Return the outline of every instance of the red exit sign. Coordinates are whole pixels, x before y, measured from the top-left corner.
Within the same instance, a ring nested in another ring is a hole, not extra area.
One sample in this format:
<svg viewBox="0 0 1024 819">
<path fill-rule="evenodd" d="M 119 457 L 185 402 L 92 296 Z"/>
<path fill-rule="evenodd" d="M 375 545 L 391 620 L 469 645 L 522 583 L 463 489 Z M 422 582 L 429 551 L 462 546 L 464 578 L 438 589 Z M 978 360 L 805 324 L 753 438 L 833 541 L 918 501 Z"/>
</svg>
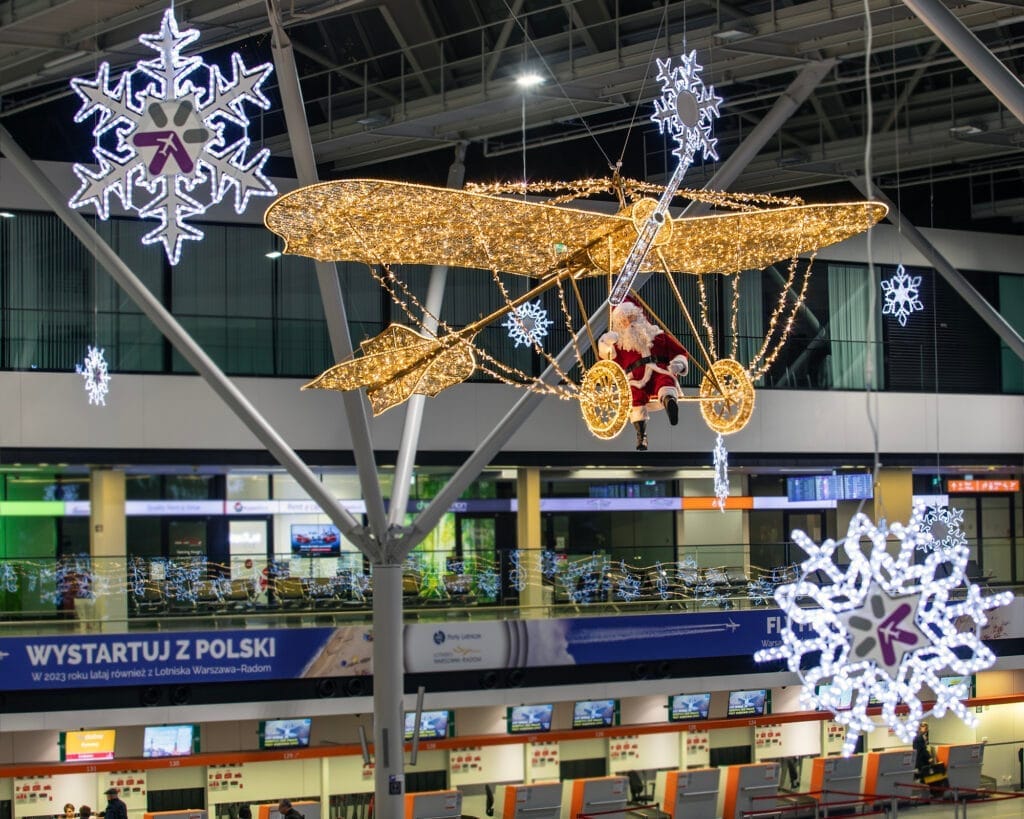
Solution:
<svg viewBox="0 0 1024 819">
<path fill-rule="evenodd" d="M 975 480 L 948 480 L 947 493 L 1001 493 L 1018 492 L 1020 488 L 1020 481 L 1013 479 L 979 479 Z"/>
</svg>

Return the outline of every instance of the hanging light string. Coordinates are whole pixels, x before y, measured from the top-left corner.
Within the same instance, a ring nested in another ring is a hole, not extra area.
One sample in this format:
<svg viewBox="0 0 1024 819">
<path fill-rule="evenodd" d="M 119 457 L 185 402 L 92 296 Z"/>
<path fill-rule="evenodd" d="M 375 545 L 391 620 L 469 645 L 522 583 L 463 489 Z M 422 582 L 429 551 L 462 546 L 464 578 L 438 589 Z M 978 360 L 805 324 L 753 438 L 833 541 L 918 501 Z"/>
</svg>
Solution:
<svg viewBox="0 0 1024 819">
<path fill-rule="evenodd" d="M 524 39 L 524 46 L 532 50 L 565 99 L 572 108 L 576 116 L 582 123 L 587 133 L 598 148 L 609 167 L 613 166 L 611 160 L 578 108 L 575 101 L 566 90 L 545 58 L 528 33 L 525 23 L 513 9 L 507 0 L 502 0 L 509 16 L 520 30 Z"/>
<path fill-rule="evenodd" d="M 866 414 L 873 440 L 873 485 L 877 496 L 880 468 L 880 443 L 878 413 L 878 396 L 875 388 L 877 343 L 875 339 L 877 296 L 875 282 L 875 268 L 873 256 L 873 230 L 868 228 L 866 240 L 868 283 L 867 349 L 864 363 Z M 865 23 L 864 87 L 865 101 L 865 137 L 863 159 L 866 199 L 871 200 L 873 191 L 872 166 L 874 114 L 873 108 L 872 85 L 873 28 L 870 0 L 863 0 Z M 875 520 L 884 519 L 884 503 L 879 503 L 875 511 Z M 862 499 L 858 507 L 859 514 L 862 510 L 866 499 Z"/>
<path fill-rule="evenodd" d="M 663 31 L 665 32 L 666 40 L 665 46 L 666 51 L 670 51 L 670 45 L 667 25 L 668 9 L 668 4 L 665 0 L 657 32 L 652 41 L 652 48 L 646 64 L 644 75 L 639 87 L 629 124 L 624 137 L 621 151 L 616 164 L 612 169 L 615 170 L 621 168 L 631 135 L 636 122 L 641 103 L 643 99 L 643 92 L 648 80 L 651 66 L 654 62 L 657 49 L 657 45 Z M 684 18 L 684 54 L 685 52 L 685 17 Z M 683 6 L 685 15 L 685 2 Z"/>
</svg>

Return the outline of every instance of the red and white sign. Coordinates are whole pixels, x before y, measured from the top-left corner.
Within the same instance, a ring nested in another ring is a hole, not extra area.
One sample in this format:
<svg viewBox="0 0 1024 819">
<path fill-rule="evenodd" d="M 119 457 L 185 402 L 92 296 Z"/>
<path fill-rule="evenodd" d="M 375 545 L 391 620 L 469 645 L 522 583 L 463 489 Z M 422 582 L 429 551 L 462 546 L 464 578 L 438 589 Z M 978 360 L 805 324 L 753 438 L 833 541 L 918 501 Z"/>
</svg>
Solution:
<svg viewBox="0 0 1024 819">
<path fill-rule="evenodd" d="M 947 492 L 952 493 L 1007 493 L 1020 491 L 1020 481 L 1015 479 L 977 479 L 973 480 L 949 480 Z"/>
</svg>

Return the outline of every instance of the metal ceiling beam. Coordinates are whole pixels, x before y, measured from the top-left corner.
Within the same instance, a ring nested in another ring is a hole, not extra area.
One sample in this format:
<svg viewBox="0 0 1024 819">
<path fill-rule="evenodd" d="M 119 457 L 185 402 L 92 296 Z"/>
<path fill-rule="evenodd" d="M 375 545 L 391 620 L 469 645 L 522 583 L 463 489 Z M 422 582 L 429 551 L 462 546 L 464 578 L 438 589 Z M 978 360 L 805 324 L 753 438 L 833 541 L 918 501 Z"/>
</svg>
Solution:
<svg viewBox="0 0 1024 819">
<path fill-rule="evenodd" d="M 180 353 L 227 406 L 349 539 L 358 542 L 365 527 L 334 498 L 328 489 L 181 325 L 79 213 L 68 206 L 63 195 L 32 161 L 4 127 L 0 125 L 0 150 L 13 164 L 51 210 L 83 244 L 86 249 Z"/>
<path fill-rule="evenodd" d="M 406 62 L 411 68 L 425 94 L 432 95 L 434 91 L 418 58 L 409 44 L 404 32 L 397 22 L 388 5 L 382 4 L 377 9 L 397 42 Z M 409 0 L 399 0 L 399 8 L 404 9 Z M 435 39 L 435 43 L 440 49 L 440 43 Z M 416 48 L 422 50 L 423 45 Z M 424 25 L 428 25 L 424 19 Z"/>
<path fill-rule="evenodd" d="M 366 88 L 368 92 L 381 98 L 390 105 L 396 105 L 400 103 L 400 99 L 393 94 L 374 84 L 368 83 L 365 77 L 338 65 L 325 57 L 314 49 L 296 41 L 292 41 L 292 46 L 295 51 L 325 67 L 338 76 L 350 82 L 358 88 Z"/>
<path fill-rule="evenodd" d="M 482 82 L 484 88 L 490 82 L 499 63 L 513 31 L 518 26 L 518 18 L 525 0 L 514 0 L 509 10 L 509 17 L 505 22 L 491 51 L 491 55 L 487 62 Z"/>
<path fill-rule="evenodd" d="M 281 22 L 278 0 L 267 0 L 267 14 L 273 33 L 271 48 L 277 72 L 278 85 L 298 179 L 300 185 L 310 185 L 319 181 L 291 44 Z M 356 543 L 371 560 L 377 557 L 380 544 L 386 533 L 386 518 L 364 398 L 361 392 L 342 392 L 343 409 L 348 423 L 357 470 L 365 499 L 371 537 L 361 539 Z M 337 268 L 334 263 L 316 262 L 315 267 L 333 354 L 336 362 L 351 357 L 353 351 L 344 301 L 341 293 Z"/>
<path fill-rule="evenodd" d="M 836 65 L 838 60 L 825 60 L 820 62 L 811 63 L 801 70 L 760 122 L 722 165 L 705 187 L 714 190 L 727 190 L 774 135 Z M 682 212 L 681 217 L 695 217 L 707 212 L 710 208 L 710 203 L 693 201 Z"/>
<path fill-rule="evenodd" d="M 1024 360 L 1024 338 L 1006 320 L 973 286 L 898 209 L 895 203 L 878 189 L 872 186 L 870 196 L 887 205 L 889 209 L 887 220 L 899 228 L 901 232 L 929 263 L 1018 357 Z M 863 176 L 852 181 L 864 194 L 868 195 L 868 186 Z"/>
<path fill-rule="evenodd" d="M 918 66 L 913 73 L 905 82 L 899 94 L 893 103 L 889 114 L 878 133 L 887 133 L 895 125 L 900 112 L 907 104 L 911 96 L 929 69 L 929 65 L 941 46 L 941 42 L 936 41 L 929 45 Z"/>
<path fill-rule="evenodd" d="M 957 17 L 938 0 L 903 0 L 904 4 L 953 52 L 1018 120 L 1024 123 L 1024 85 Z"/>
</svg>

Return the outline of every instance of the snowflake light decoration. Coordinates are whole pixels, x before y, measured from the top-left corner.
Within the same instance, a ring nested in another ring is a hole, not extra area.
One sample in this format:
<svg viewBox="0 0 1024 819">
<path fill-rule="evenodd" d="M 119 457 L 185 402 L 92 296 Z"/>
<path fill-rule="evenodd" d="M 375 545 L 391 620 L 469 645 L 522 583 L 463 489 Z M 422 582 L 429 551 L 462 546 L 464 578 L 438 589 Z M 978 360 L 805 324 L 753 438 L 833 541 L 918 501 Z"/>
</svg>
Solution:
<svg viewBox="0 0 1024 819">
<path fill-rule="evenodd" d="M 929 507 L 923 517 L 922 529 L 931 536 L 930 543 L 917 546 L 921 551 L 928 551 L 932 549 L 939 549 L 946 551 L 954 548 L 967 546 L 967 538 L 961 528 L 964 518 L 964 510 L 943 506 Z"/>
<path fill-rule="evenodd" d="M 718 160 L 717 139 L 711 136 L 712 123 L 719 115 L 719 106 L 723 100 L 715 92 L 713 86 L 705 86 L 700 76 L 703 68 L 697 61 L 696 51 L 691 51 L 689 55 L 681 55 L 678 64 L 673 67 L 671 58 L 657 60 L 659 71 L 657 78 L 662 84 L 662 96 L 654 103 L 655 111 L 650 120 L 658 124 L 660 133 L 671 135 L 677 146 L 673 152 L 686 167 L 690 166 L 698 149 L 702 150 L 704 159 Z"/>
<path fill-rule="evenodd" d="M 632 602 L 637 600 L 641 594 L 641 582 L 640 578 L 632 573 L 626 565 L 624 559 L 620 563 L 620 575 L 616 584 L 616 596 L 621 600 L 625 602 Z"/>
<path fill-rule="evenodd" d="M 981 628 L 987 623 L 986 611 L 1009 604 L 1014 596 L 1009 592 L 983 597 L 978 586 L 966 578 L 968 550 L 963 544 L 929 552 L 923 562 L 913 563 L 916 547 L 932 538 L 923 528 L 924 507 L 917 505 L 907 526 L 897 523 L 879 528 L 864 514 L 854 516 L 841 546 L 850 565 L 844 570 L 832 559 L 840 544 L 830 539 L 818 546 L 803 531 L 794 531 L 792 538 L 809 556 L 801 563 L 800 581 L 778 587 L 774 597 L 787 616 L 780 646 L 756 651 L 755 661 L 784 659 L 802 681 L 801 704 L 834 712 L 836 722 L 847 727 L 842 754 L 851 755 L 859 735 L 876 727 L 866 711 L 872 696 L 882 703 L 882 719 L 903 742 L 910 743 L 923 716 L 921 689 L 927 687 L 936 696 L 931 714 L 940 719 L 949 710 L 970 726 L 976 720 L 961 701 L 968 696 L 966 676 L 990 667 L 995 655 L 980 639 Z M 964 675 L 965 681 L 952 687 L 941 684 L 940 674 Z M 886 538 L 894 538 L 900 545 L 895 557 L 887 551 Z M 900 701 L 909 709 L 905 717 L 895 713 Z M 962 591 L 962 599 L 950 600 L 953 590 Z M 869 547 L 866 554 L 861 545 L 866 539 Z"/>
<path fill-rule="evenodd" d="M 250 156 L 246 102 L 266 110 L 271 106 L 261 87 L 272 71 L 270 63 L 249 69 L 236 52 L 231 55 L 232 77 L 224 77 L 218 67 L 208 65 L 198 56 L 182 56 L 182 50 L 200 37 L 197 29 L 179 30 L 172 9 L 165 12 L 159 33 L 142 35 L 138 40 L 158 53 L 155 58 L 140 61 L 111 87 L 109 63 L 101 63 L 94 80 L 75 78 L 70 84 L 83 102 L 74 119 L 78 124 L 95 115 L 93 154 L 99 166 L 98 171 L 77 163 L 73 168 L 82 185 L 69 204 L 76 209 L 93 203 L 101 220 L 109 219 L 110 195 L 115 194 L 125 208 L 160 223 L 142 238 L 144 244 L 162 243 L 172 266 L 179 261 L 183 240 L 201 240 L 204 232 L 186 222 L 189 217 L 200 215 L 234 189 L 234 209 L 241 215 L 251 196 L 275 196 L 278 190 L 262 172 L 270 153 L 265 148 Z"/>
<path fill-rule="evenodd" d="M 521 345 L 542 347 L 544 338 L 548 335 L 548 329 L 554 322 L 549 318 L 539 299 L 534 302 L 527 302 L 518 307 L 506 316 L 503 325 L 508 331 L 509 338 L 515 342 L 515 348 Z"/>
<path fill-rule="evenodd" d="M 729 495 L 728 462 L 728 453 L 722 434 L 718 434 L 713 454 L 715 474 L 714 480 L 715 504 L 724 513 L 727 499 Z"/>
<path fill-rule="evenodd" d="M 105 400 L 109 390 L 110 376 L 103 349 L 88 346 L 86 359 L 82 363 L 76 364 L 75 371 L 83 376 L 85 384 L 85 389 L 90 405 L 105 405 Z"/>
<path fill-rule="evenodd" d="M 900 263 L 895 273 L 889 280 L 881 280 L 880 284 L 884 295 L 884 301 L 882 311 L 883 315 L 893 315 L 902 327 L 905 327 L 909 316 L 914 312 L 921 311 L 925 308 L 919 297 L 919 290 L 922 280 L 922 276 L 911 276 L 906 273 L 904 266 Z"/>
</svg>

